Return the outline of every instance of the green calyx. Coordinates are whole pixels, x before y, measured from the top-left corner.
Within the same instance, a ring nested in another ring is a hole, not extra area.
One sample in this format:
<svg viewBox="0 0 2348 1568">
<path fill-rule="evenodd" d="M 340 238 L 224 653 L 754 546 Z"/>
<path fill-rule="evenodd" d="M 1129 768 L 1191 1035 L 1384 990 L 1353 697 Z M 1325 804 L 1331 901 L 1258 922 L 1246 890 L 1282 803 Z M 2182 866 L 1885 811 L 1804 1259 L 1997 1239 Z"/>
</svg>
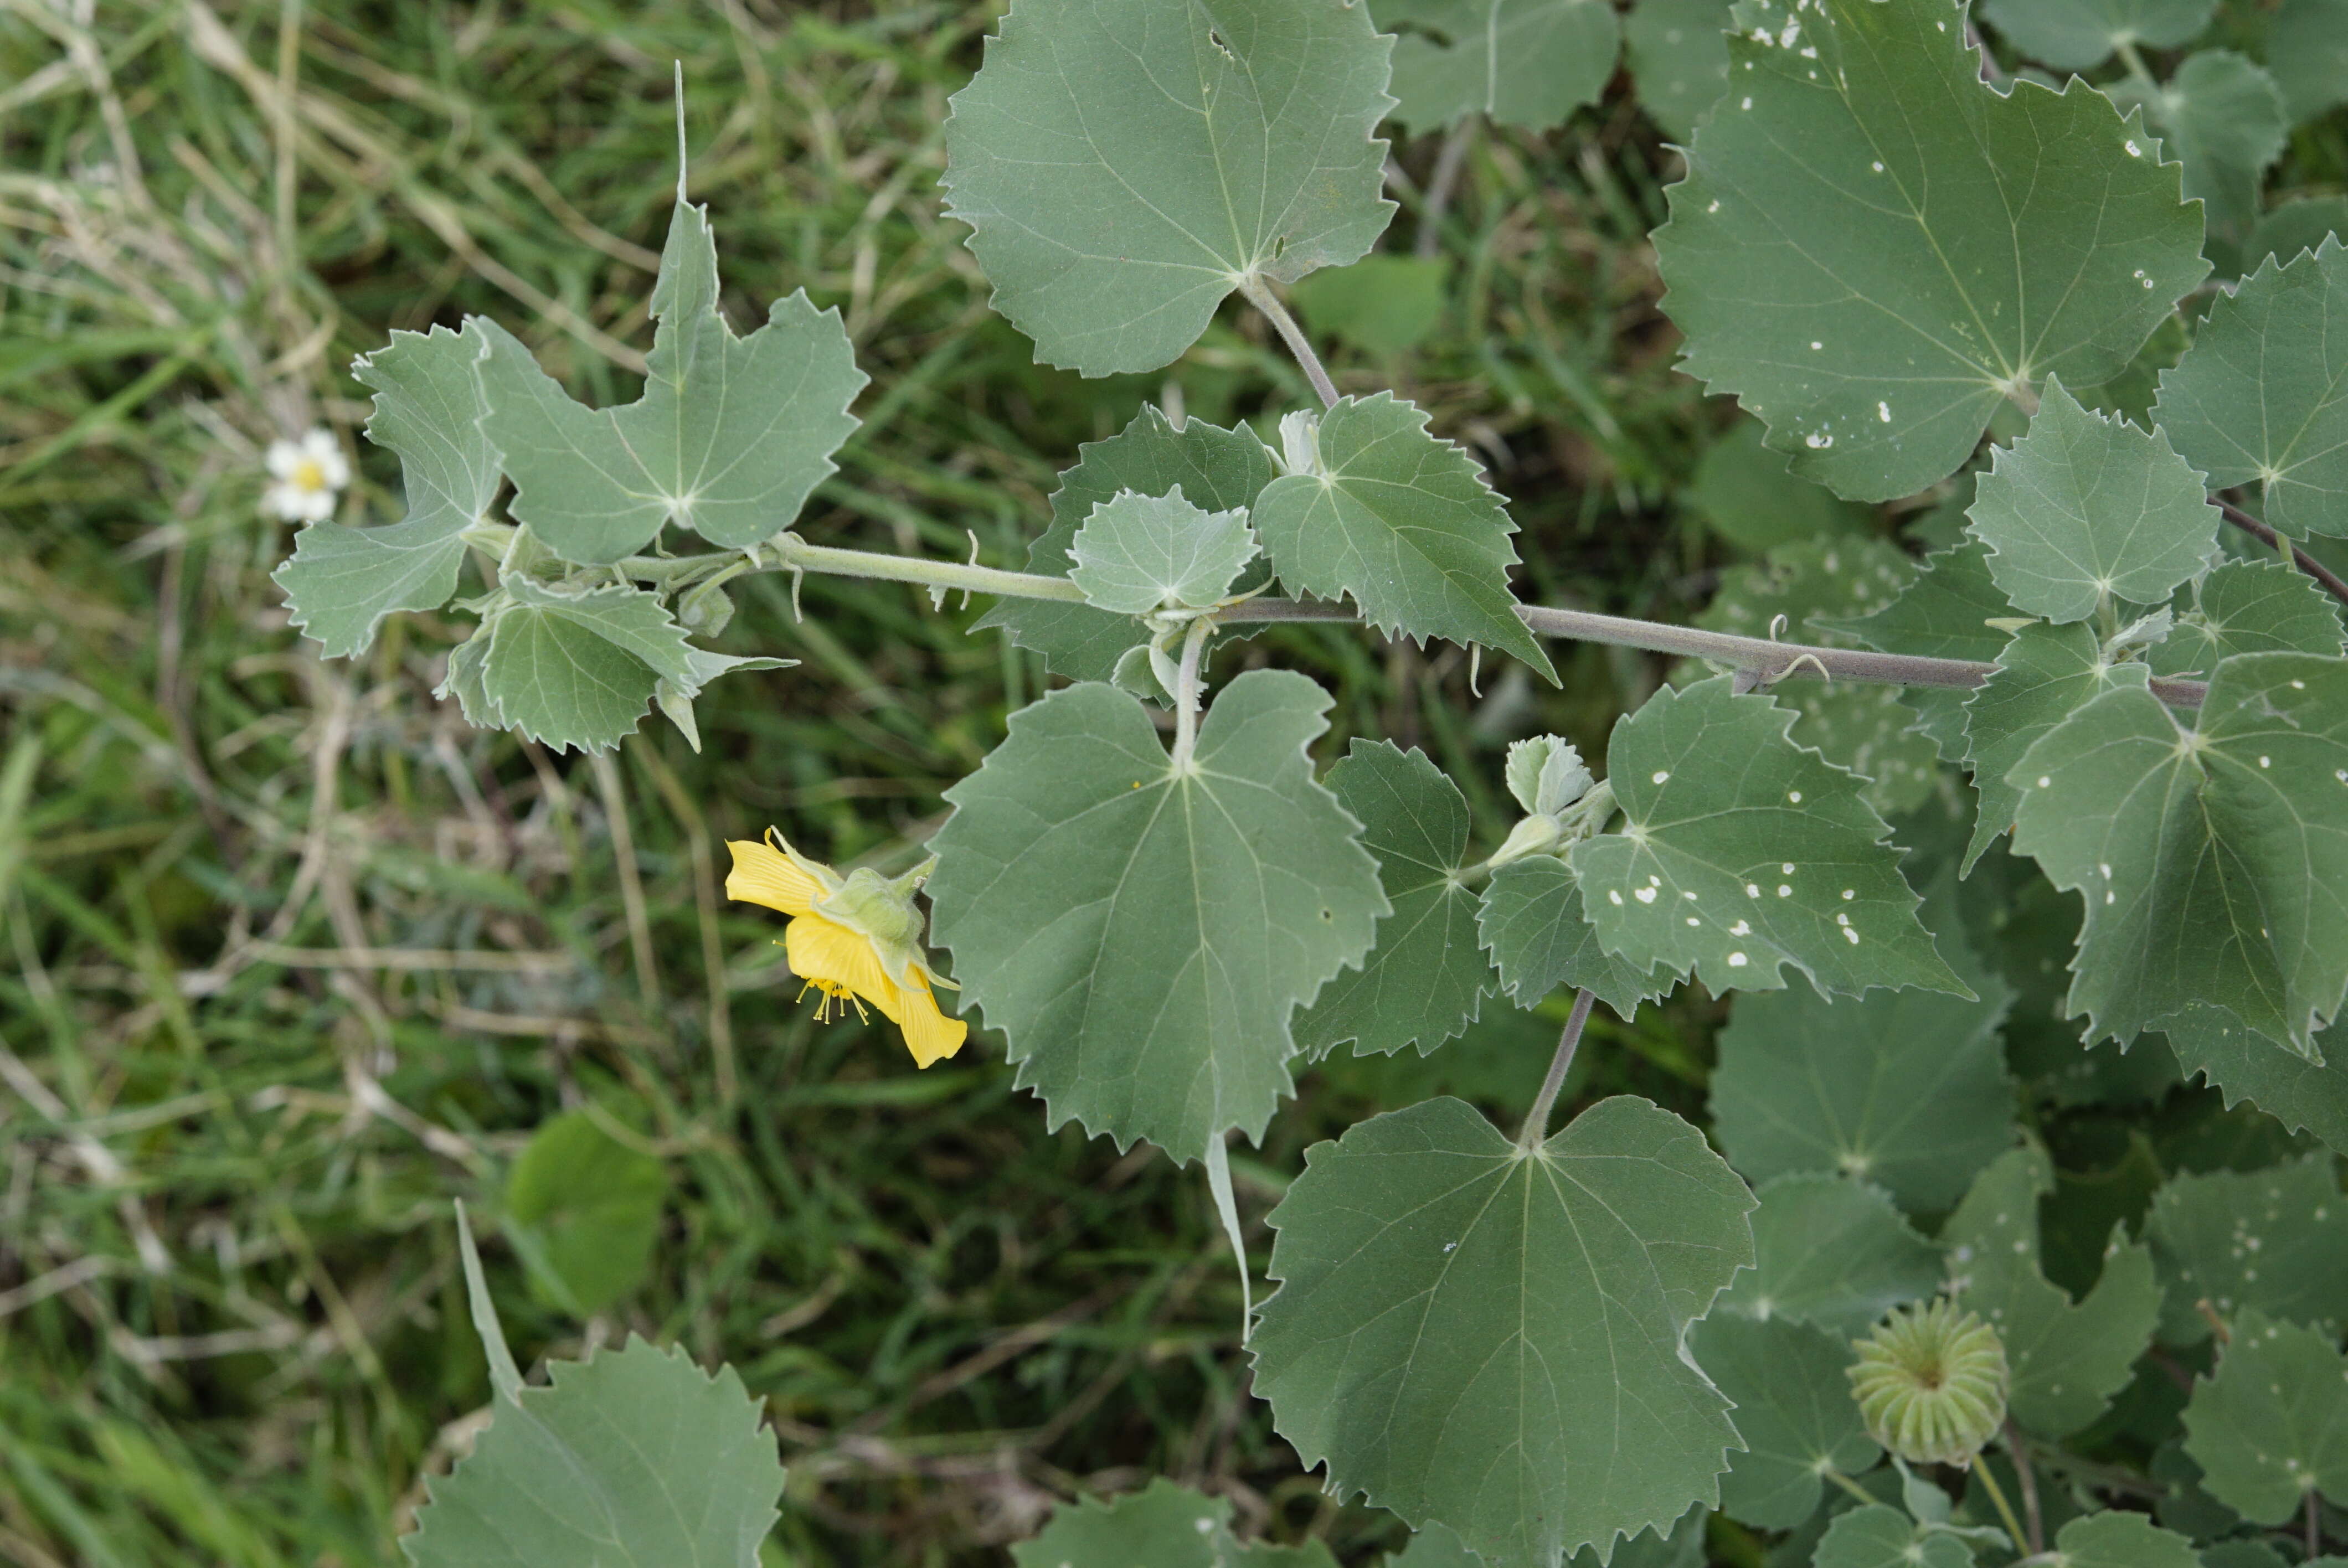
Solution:
<svg viewBox="0 0 2348 1568">
<path fill-rule="evenodd" d="M 913 898 L 937 864 L 934 856 L 893 880 L 868 867 L 855 868 L 843 880 L 824 867 L 830 891 L 811 906 L 817 915 L 866 937 L 891 980 L 902 988 L 913 973 L 933 983 L 942 983 L 927 966 L 923 947 L 924 920 Z M 811 865 L 795 855 L 791 857 L 804 866 Z"/>
<path fill-rule="evenodd" d="M 1968 1465 L 2004 1421 L 2009 1375 L 2004 1348 L 1996 1332 L 1979 1317 L 1944 1296 L 1921 1307 L 1897 1309 L 1867 1338 L 1853 1342 L 1859 1359 L 1847 1372 L 1870 1438 L 1907 1462 Z"/>
</svg>

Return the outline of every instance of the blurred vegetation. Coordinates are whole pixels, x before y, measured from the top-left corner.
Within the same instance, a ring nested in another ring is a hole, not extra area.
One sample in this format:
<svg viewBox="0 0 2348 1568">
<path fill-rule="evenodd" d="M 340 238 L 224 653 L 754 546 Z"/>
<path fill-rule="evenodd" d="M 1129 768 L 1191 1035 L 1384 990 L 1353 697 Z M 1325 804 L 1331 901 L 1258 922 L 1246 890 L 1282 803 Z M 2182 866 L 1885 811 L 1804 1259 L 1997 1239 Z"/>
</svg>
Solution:
<svg viewBox="0 0 2348 1568">
<path fill-rule="evenodd" d="M 797 669 L 729 678 L 701 703 L 702 753 L 656 722 L 602 764 L 472 731 L 431 694 L 457 627 L 407 616 L 359 661 L 326 662 L 292 631 L 269 577 L 288 539 L 257 507 L 266 446 L 323 423 L 358 464 L 345 520 L 396 516 L 396 465 L 357 436 L 367 409 L 346 365 L 394 330 L 494 314 L 593 401 L 632 396 L 675 169 L 674 61 L 684 67 L 692 198 L 710 204 L 736 320 L 797 287 L 840 311 L 869 373 L 864 424 L 801 525 L 815 540 L 1022 564 L 1058 470 L 1152 397 L 1219 420 L 1274 415 L 1306 394 L 1255 320 L 1235 312 L 1165 376 L 1088 382 L 1034 366 L 939 207 L 944 101 L 973 68 L 994 7 L 909 0 L 580 0 L 571 4 L 19 0 L 0 9 L 0 1559 L 27 1564 L 389 1564 L 425 1476 L 466 1450 L 488 1396 L 456 1269 L 452 1199 L 482 1216 L 496 1291 L 524 1363 L 642 1333 L 736 1365 L 768 1408 L 792 1475 L 774 1563 L 994 1563 L 1061 1498 L 1166 1473 L 1234 1500 L 1242 1531 L 1323 1539 L 1354 1559 L 1397 1536 L 1389 1516 L 1326 1501 L 1247 1396 L 1237 1282 L 1197 1173 L 1045 1125 L 990 1041 L 924 1074 L 880 1030 L 817 1023 L 795 999 L 764 912 L 722 902 L 723 842 L 774 825 L 826 859 L 901 867 L 1042 676 L 1034 661 L 911 589 L 842 580 L 750 579 L 725 646 L 797 657 Z M 1704 601 L 1729 551 L 1678 500 L 1727 413 L 1678 376 L 1646 241 L 1677 159 L 1618 89 L 1557 137 L 1480 138 L 1437 238 L 1447 273 L 1433 321 L 1386 332 L 1342 288 L 1323 301 L 1341 387 L 1395 386 L 1488 465 L 1523 528 L 1523 597 L 1678 620 Z M 1591 750 L 1663 672 L 1637 653 L 1564 648 L 1558 692 L 1452 651 L 1301 627 L 1263 633 L 1246 653 L 1313 670 L 1338 696 L 1328 757 L 1361 733 L 1423 745 L 1459 779 L 1495 838 L 1504 742 L 1548 727 Z M 1236 1169 L 1262 1270 L 1262 1216 L 1313 1139 L 1438 1089 L 1520 1112 L 1540 1080 L 1561 1006 L 1529 1016 L 1503 1008 L 1437 1057 L 1329 1062 Z M 1579 1097 L 1627 1090 L 1698 1113 L 1715 1009 L 1686 997 L 1593 1033 Z M 1435 145 L 1398 145 L 1396 247 L 1408 247 Z"/>
</svg>

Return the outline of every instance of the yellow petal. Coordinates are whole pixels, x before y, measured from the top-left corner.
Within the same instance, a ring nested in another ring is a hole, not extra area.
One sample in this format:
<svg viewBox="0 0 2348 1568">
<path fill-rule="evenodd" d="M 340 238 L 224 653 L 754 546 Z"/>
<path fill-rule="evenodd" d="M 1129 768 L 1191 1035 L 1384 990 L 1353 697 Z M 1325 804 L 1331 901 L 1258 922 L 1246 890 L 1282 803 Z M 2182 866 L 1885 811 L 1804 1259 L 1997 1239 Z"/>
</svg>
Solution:
<svg viewBox="0 0 2348 1568">
<path fill-rule="evenodd" d="M 869 938 L 811 913 L 793 919 L 785 930 L 786 952 L 792 972 L 804 980 L 844 988 L 866 1000 L 902 1030 L 909 1050 L 921 1068 L 957 1053 L 967 1036 L 967 1024 L 942 1015 L 926 984 L 915 974 L 911 989 L 901 989 L 887 975 Z"/>
<path fill-rule="evenodd" d="M 969 1026 L 963 1020 L 944 1016 L 917 970 L 910 987 L 903 990 L 904 1014 L 899 1020 L 908 1048 L 920 1069 L 957 1053 L 966 1040 Z"/>
<path fill-rule="evenodd" d="M 729 899 L 755 903 L 791 916 L 805 916 L 826 890 L 782 853 L 764 842 L 728 841 L 734 862 L 725 887 Z"/>
</svg>

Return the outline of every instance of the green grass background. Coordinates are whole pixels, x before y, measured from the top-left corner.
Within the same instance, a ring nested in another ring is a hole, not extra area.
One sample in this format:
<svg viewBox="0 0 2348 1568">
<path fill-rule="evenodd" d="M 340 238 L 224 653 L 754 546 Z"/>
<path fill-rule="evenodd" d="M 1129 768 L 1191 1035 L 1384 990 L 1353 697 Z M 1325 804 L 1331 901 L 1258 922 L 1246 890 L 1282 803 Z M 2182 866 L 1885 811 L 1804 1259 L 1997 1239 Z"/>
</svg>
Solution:
<svg viewBox="0 0 2348 1568">
<path fill-rule="evenodd" d="M 815 540 L 1022 565 L 1058 469 L 1155 396 L 1218 420 L 1275 415 L 1307 393 L 1257 322 L 1234 312 L 1164 375 L 1088 382 L 1034 366 L 939 207 L 945 100 L 974 67 L 993 7 L 942 3 L 33 0 L 0 10 L 0 1560 L 29 1565 L 386 1565 L 431 1472 L 471 1441 L 488 1394 L 457 1271 L 452 1201 L 472 1206 L 523 1365 L 642 1333 L 736 1365 L 768 1409 L 791 1475 L 771 1563 L 994 1563 L 1062 1498 L 1169 1474 L 1233 1500 L 1242 1532 L 1324 1539 L 1352 1561 L 1399 1539 L 1389 1516 L 1325 1500 L 1247 1395 L 1237 1281 L 1198 1173 L 1045 1125 L 989 1040 L 921 1074 L 884 1030 L 815 1022 L 779 964 L 778 919 L 721 900 L 725 840 L 774 826 L 833 862 L 903 866 L 1042 675 L 1035 661 L 912 589 L 831 579 L 749 579 L 723 647 L 798 658 L 795 670 L 727 678 L 700 705 L 701 754 L 656 720 L 603 766 L 470 730 L 430 693 L 462 618 L 404 617 L 360 660 L 326 662 L 293 632 L 269 577 L 289 540 L 257 507 L 267 443 L 324 423 L 359 463 L 345 521 L 396 516 L 396 465 L 356 436 L 367 410 L 345 367 L 394 330 L 490 313 L 593 402 L 632 397 L 674 172 L 673 61 L 685 68 L 693 199 L 710 204 L 736 322 L 798 286 L 840 312 L 872 382 L 857 434 L 800 525 Z M 1681 620 L 1710 591 L 1718 551 L 1675 507 L 1698 448 L 1724 416 L 1676 374 L 1646 235 L 1674 159 L 1619 89 L 1565 136 L 1482 140 L 1442 231 L 1450 305 L 1431 340 L 1406 356 L 1334 356 L 1342 387 L 1395 386 L 1488 464 L 1525 528 L 1525 598 Z M 1459 779 L 1495 840 L 1505 740 L 1553 727 L 1591 749 L 1663 670 L 1620 650 L 1560 649 L 1564 690 L 1351 630 L 1267 631 L 1236 657 L 1308 668 L 1337 694 L 1328 758 L 1358 733 L 1422 744 Z M 590 1317 L 554 1307 L 503 1228 L 507 1172 L 534 1128 L 573 1109 L 661 1163 L 668 1183 L 647 1282 Z M 1561 1007 L 1505 1010 L 1435 1058 L 1331 1063 L 1235 1167 L 1260 1276 L 1266 1211 L 1313 1139 L 1440 1089 L 1519 1116 L 1540 1081 Z M 1593 1032 L 1572 1099 L 1626 1090 L 1698 1114 L 1715 1009 L 1687 998 Z M 1437 149 L 1396 149 L 1423 179 Z"/>
</svg>

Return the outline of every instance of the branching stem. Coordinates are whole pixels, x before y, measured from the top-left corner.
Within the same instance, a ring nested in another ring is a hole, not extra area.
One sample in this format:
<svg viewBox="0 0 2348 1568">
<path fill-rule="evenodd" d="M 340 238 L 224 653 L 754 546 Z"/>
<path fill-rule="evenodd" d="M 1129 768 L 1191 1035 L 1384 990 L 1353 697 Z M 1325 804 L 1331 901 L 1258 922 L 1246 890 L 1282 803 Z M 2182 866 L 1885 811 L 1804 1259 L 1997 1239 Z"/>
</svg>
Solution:
<svg viewBox="0 0 2348 1568">
<path fill-rule="evenodd" d="M 1203 618 L 1191 623 L 1186 635 L 1180 659 L 1175 699 L 1177 730 L 1170 764 L 1178 773 L 1189 765 L 1194 750 L 1200 698 L 1200 671 L 1203 651 L 1212 627 L 1211 620 Z"/>
<path fill-rule="evenodd" d="M 1334 406 L 1340 396 L 1303 329 L 1264 281 L 1251 274 L 1241 282 L 1240 292 L 1273 325 L 1325 406 Z"/>
<path fill-rule="evenodd" d="M 2343 603 L 2348 603 L 2348 583 L 2293 543 L 2283 540 L 2271 527 L 2233 504 L 2219 499 L 2215 502 L 2226 520 L 2277 551 Z"/>
<path fill-rule="evenodd" d="M 1519 1150 L 1529 1153 L 1545 1141 L 1549 1120 L 1574 1059 L 1579 1042 L 1595 999 L 1593 991 L 1582 988 L 1578 992 L 1547 1075 L 1517 1140 Z"/>
<path fill-rule="evenodd" d="M 2027 1535 L 2027 1551 L 2034 1554 L 2045 1551 L 2043 1512 L 2034 1474 L 2031 1452 L 2014 1422 L 2010 1418 L 2005 1421 L 2003 1430 L 2007 1449 L 2014 1463 L 2018 1485 L 2022 1494 L 2024 1522 Z"/>
</svg>

